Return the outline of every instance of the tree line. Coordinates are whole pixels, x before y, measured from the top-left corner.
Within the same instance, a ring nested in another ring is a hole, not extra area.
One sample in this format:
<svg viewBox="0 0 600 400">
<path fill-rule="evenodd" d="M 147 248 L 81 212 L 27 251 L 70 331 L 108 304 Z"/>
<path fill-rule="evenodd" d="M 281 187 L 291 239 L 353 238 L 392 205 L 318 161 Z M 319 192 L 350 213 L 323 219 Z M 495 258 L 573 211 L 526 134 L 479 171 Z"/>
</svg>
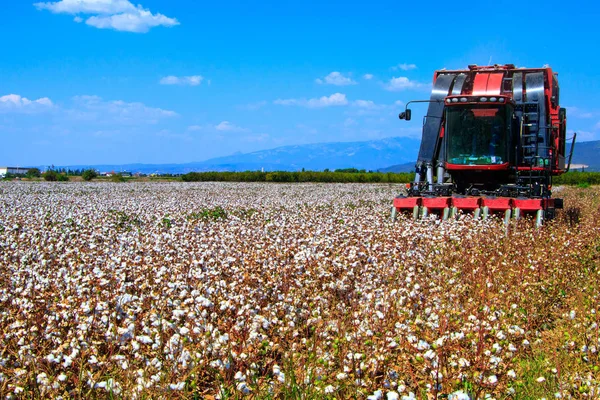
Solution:
<svg viewBox="0 0 600 400">
<path fill-rule="evenodd" d="M 269 172 L 255 171 L 233 172 L 192 172 L 181 175 L 180 179 L 185 182 L 279 182 L 283 183 L 306 182 L 341 183 L 408 183 L 414 180 L 414 172 L 407 173 L 375 172 L 350 168 L 344 169 L 317 171 L 277 171 Z M 55 169 L 51 168 L 42 173 L 39 168 L 30 168 L 24 176 L 30 179 L 42 178 L 47 181 L 68 181 L 70 176 L 80 176 L 86 181 L 91 181 L 99 176 L 95 169 L 76 170 Z M 553 185 L 600 185 L 600 172 L 590 172 L 573 171 L 553 178 Z M 121 182 L 126 180 L 116 173 L 110 180 Z M 3 179 L 10 180 L 24 175 L 7 174 Z M 175 180 L 179 179 L 171 174 L 159 176 Z"/>
<path fill-rule="evenodd" d="M 345 169 L 332 171 L 299 171 L 293 172 L 283 171 L 265 172 L 257 171 L 235 172 L 192 172 L 182 175 L 181 179 L 185 182 L 280 182 L 284 183 L 303 182 L 374 183 L 408 183 L 414 180 L 415 172 L 405 173 L 394 173 L 368 172 L 364 170 Z M 573 171 L 553 178 L 553 185 L 593 185 L 600 184 L 600 172 L 585 172 Z"/>
<path fill-rule="evenodd" d="M 335 182 L 344 183 L 406 183 L 414 180 L 414 173 L 391 173 L 369 172 L 358 170 L 350 172 L 342 170 L 326 171 L 294 171 L 296 172 L 282 171 L 265 172 L 257 171 L 235 172 L 192 172 L 182 175 L 181 179 L 185 182 L 277 182 L 285 183 L 306 182 L 318 182 L 331 183 Z"/>
</svg>

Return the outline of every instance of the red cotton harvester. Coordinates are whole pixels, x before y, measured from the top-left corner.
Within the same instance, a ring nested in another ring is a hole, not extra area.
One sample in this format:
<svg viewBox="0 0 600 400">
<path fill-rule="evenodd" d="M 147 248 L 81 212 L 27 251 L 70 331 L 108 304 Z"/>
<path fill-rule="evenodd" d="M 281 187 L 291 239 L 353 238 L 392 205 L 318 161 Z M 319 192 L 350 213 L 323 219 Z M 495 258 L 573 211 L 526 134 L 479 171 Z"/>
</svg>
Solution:
<svg viewBox="0 0 600 400">
<path fill-rule="evenodd" d="M 555 216 L 555 210 L 563 207 L 563 199 L 551 198 L 552 178 L 569 170 L 575 139 L 574 134 L 568 164 L 565 157 L 566 145 L 566 109 L 559 107 L 559 87 L 556 75 L 548 65 L 541 68 L 518 68 L 509 64 L 482 67 L 470 64 L 466 70 L 439 70 L 435 72 L 430 100 L 409 101 L 399 118 L 411 120 L 410 103 L 430 103 L 424 123 L 414 182 L 407 186 L 408 192 L 393 199 L 392 220 L 400 212 L 411 212 L 414 219 L 423 218 L 432 213 L 439 214 L 444 219 L 456 217 L 460 211 L 473 213 L 475 218 L 486 218 L 493 213 L 502 214 L 507 225 L 511 217 L 517 218 L 526 213 L 535 214 L 537 227 Z"/>
</svg>

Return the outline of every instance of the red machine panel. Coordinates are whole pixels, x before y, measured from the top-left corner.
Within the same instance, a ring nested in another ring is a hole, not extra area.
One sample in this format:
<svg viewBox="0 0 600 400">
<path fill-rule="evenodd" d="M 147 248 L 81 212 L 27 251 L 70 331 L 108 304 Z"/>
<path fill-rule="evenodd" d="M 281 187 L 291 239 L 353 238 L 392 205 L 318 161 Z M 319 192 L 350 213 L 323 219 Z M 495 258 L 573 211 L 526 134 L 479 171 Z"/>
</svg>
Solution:
<svg viewBox="0 0 600 400">
<path fill-rule="evenodd" d="M 426 198 L 422 198 L 422 206 L 431 209 L 435 210 L 436 209 L 443 209 L 447 207 L 450 207 L 451 201 L 451 197 L 424 197 Z"/>
<path fill-rule="evenodd" d="M 393 206 L 398 209 L 405 210 L 412 209 L 416 206 L 420 206 L 421 204 L 421 198 L 419 197 L 396 197 L 393 202 Z"/>
<path fill-rule="evenodd" d="M 485 197 L 481 199 L 481 207 L 487 207 L 491 211 L 503 211 L 511 209 L 512 202 L 511 201 L 512 199 L 507 197 L 487 198 Z"/>
</svg>

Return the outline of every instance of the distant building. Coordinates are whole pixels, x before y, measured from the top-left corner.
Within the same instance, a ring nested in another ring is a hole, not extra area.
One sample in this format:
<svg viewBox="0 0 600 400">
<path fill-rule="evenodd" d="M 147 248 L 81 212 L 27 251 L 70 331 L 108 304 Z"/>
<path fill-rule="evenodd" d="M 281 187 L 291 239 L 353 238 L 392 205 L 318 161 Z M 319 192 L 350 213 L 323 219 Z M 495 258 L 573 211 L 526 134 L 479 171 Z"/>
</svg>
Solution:
<svg viewBox="0 0 600 400">
<path fill-rule="evenodd" d="M 585 171 L 585 169 L 589 168 L 589 165 L 581 164 L 571 164 L 570 169 L 570 170 L 575 171 L 579 170 L 581 171 Z"/>
<path fill-rule="evenodd" d="M 18 175 L 24 175 L 28 172 L 29 168 L 13 167 L 0 167 L 0 176 L 6 176 L 7 174 Z"/>
</svg>

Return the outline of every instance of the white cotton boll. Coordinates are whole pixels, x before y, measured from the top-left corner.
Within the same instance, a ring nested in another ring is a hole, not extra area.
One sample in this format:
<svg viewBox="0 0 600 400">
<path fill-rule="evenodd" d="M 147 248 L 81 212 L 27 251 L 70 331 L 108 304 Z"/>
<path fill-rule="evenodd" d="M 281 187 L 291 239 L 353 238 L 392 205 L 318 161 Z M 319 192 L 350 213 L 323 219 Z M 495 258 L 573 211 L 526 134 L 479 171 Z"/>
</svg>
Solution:
<svg viewBox="0 0 600 400">
<path fill-rule="evenodd" d="M 516 378 L 516 374 L 514 370 L 513 371 L 512 369 L 507 372 L 507 376 L 512 379 Z"/>
<path fill-rule="evenodd" d="M 63 367 L 66 368 L 70 367 L 71 366 L 73 361 L 71 357 L 68 356 L 64 356 L 63 359 Z"/>
<path fill-rule="evenodd" d="M 107 382 L 105 381 L 100 381 L 102 382 L 98 382 L 94 384 L 94 388 L 98 388 L 105 389 L 107 385 Z"/>
<path fill-rule="evenodd" d="M 379 319 L 384 319 L 384 314 L 380 311 L 376 311 L 376 314 Z"/>
<path fill-rule="evenodd" d="M 63 382 L 67 379 L 67 375 L 66 375 L 63 373 L 62 373 L 57 377 L 58 381 Z"/>
<path fill-rule="evenodd" d="M 418 344 L 417 345 L 417 349 L 421 351 L 422 351 L 426 350 L 430 348 L 430 346 L 427 342 L 423 340 L 419 340 Z"/>
<path fill-rule="evenodd" d="M 251 389 L 249 388 L 245 382 L 239 382 L 236 386 L 237 390 L 243 393 L 243 394 L 247 394 L 250 393 Z"/>
<path fill-rule="evenodd" d="M 546 381 L 545 377 L 541 376 L 536 379 L 536 380 L 538 383 L 542 383 Z"/>
<path fill-rule="evenodd" d="M 36 378 L 37 383 L 40 384 L 44 384 L 44 385 L 48 383 L 48 381 L 47 374 L 42 372 L 43 373 L 38 374 Z"/>
<path fill-rule="evenodd" d="M 573 310 L 571 310 L 569 314 L 569 318 L 572 320 L 576 318 L 576 312 Z"/>
<path fill-rule="evenodd" d="M 181 327 L 179 331 L 180 335 L 185 337 L 186 336 L 189 334 L 190 330 L 186 327 Z"/>
<path fill-rule="evenodd" d="M 367 399 L 368 400 L 378 400 L 382 399 L 383 395 L 382 391 L 380 390 L 378 390 L 374 392 L 373 395 L 368 396 Z"/>
<path fill-rule="evenodd" d="M 389 392 L 388 392 L 386 396 L 387 400 L 398 400 L 399 398 L 399 394 L 397 392 L 393 391 Z"/>
<path fill-rule="evenodd" d="M 185 386 L 185 382 L 179 382 L 175 384 L 171 384 L 170 383 L 169 388 L 174 391 L 179 391 L 183 390 Z"/>
<path fill-rule="evenodd" d="M 497 382 L 498 381 L 496 375 L 492 375 L 488 377 L 487 380 L 489 384 L 495 385 Z"/>
<path fill-rule="evenodd" d="M 461 390 L 456 391 L 448 395 L 448 400 L 470 400 L 470 397 L 465 393 Z"/>
<path fill-rule="evenodd" d="M 341 380 L 342 380 L 346 379 L 348 375 L 345 373 L 339 373 L 336 375 L 336 379 Z"/>
<path fill-rule="evenodd" d="M 331 385 L 329 385 L 324 388 L 324 393 L 326 394 L 330 394 L 335 392 L 335 388 Z"/>
<path fill-rule="evenodd" d="M 237 381 L 244 381 L 246 380 L 246 376 L 240 371 L 239 371 L 235 373 L 234 379 Z"/>
<path fill-rule="evenodd" d="M 53 363 L 57 363 L 60 362 L 60 357 L 55 357 L 54 354 L 50 353 L 52 354 L 47 355 L 46 358 L 49 362 Z"/>
<path fill-rule="evenodd" d="M 144 335 L 142 336 L 138 336 L 136 337 L 137 341 L 138 341 L 143 344 L 149 344 L 153 342 L 153 340 L 148 336 Z"/>
</svg>

